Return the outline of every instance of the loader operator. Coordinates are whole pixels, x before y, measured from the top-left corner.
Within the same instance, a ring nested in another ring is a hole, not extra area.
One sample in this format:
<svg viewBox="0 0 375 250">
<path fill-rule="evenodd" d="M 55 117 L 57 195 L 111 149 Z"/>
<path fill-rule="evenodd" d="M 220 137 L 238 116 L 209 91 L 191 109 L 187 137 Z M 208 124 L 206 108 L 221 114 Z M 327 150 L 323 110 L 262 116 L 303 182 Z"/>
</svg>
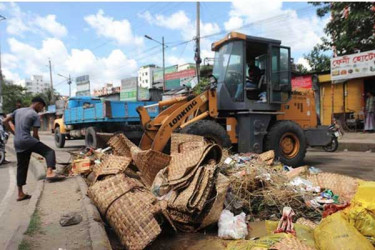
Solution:
<svg viewBox="0 0 375 250">
<path fill-rule="evenodd" d="M 246 78 L 246 82 L 245 89 L 252 90 L 257 89 L 260 78 L 262 74 L 260 69 L 259 67 L 255 65 L 255 61 L 252 58 L 249 62 L 248 67 L 248 75 Z M 235 95 L 235 99 L 237 100 L 241 100 L 243 92 L 243 86 L 242 84 L 238 84 L 237 90 Z"/>
</svg>

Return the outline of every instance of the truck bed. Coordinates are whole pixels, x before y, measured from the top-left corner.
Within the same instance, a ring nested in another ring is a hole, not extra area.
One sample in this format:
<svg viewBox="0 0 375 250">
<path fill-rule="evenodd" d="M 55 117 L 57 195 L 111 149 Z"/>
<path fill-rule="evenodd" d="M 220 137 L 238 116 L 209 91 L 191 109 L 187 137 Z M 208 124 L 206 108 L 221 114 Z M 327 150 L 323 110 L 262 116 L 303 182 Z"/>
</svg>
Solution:
<svg viewBox="0 0 375 250">
<path fill-rule="evenodd" d="M 139 122 L 140 120 L 139 116 L 136 110 L 137 106 L 144 106 L 156 103 L 154 102 L 136 102 L 114 101 L 105 101 L 105 102 L 93 104 L 88 107 L 79 107 L 69 108 L 64 111 L 64 122 L 66 125 L 70 125 L 86 123 L 93 123 L 122 122 L 126 123 L 131 122 Z M 153 109 L 149 109 L 150 117 L 156 117 L 158 114 L 158 107 Z"/>
</svg>

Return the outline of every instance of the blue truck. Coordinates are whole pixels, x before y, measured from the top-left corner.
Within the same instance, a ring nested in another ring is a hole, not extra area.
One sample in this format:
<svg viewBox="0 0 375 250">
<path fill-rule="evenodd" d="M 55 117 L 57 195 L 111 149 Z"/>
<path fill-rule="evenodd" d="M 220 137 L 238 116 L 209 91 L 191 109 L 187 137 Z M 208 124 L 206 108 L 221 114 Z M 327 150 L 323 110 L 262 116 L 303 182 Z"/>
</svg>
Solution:
<svg viewBox="0 0 375 250">
<path fill-rule="evenodd" d="M 68 100 L 68 104 L 63 113 L 62 117 L 55 119 L 54 124 L 54 135 L 55 143 L 58 148 L 63 148 L 66 140 L 75 139 L 85 139 L 85 146 L 93 148 L 97 148 L 105 146 L 106 138 L 113 133 L 120 132 L 124 133 L 128 138 L 136 143 L 139 141 L 143 133 L 140 123 L 140 119 L 136 109 L 139 106 L 144 106 L 156 103 L 154 102 L 147 102 L 103 101 L 99 98 L 93 97 L 73 97 Z M 149 111 L 151 117 L 155 117 L 159 114 L 157 107 Z"/>
</svg>

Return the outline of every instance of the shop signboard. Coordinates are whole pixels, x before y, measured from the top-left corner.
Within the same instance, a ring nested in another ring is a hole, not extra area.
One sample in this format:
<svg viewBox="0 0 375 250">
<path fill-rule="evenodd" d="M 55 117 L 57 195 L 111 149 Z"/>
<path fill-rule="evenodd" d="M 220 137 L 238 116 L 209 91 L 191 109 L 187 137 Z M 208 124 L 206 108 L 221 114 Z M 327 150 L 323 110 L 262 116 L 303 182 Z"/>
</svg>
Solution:
<svg viewBox="0 0 375 250">
<path fill-rule="evenodd" d="M 348 55 L 332 58 L 331 59 L 331 81 L 344 80 L 371 76 L 375 76 L 375 50 L 370 51 Z"/>
<path fill-rule="evenodd" d="M 304 91 L 311 90 L 312 88 L 312 79 L 311 75 L 306 75 L 308 76 L 298 76 L 292 77 L 291 81 L 292 85 L 292 90 L 300 91 Z"/>
<path fill-rule="evenodd" d="M 166 74 L 166 89 L 175 89 L 180 87 L 184 85 L 184 84 L 191 87 L 193 85 L 195 85 L 191 83 L 195 81 L 194 80 L 196 73 L 195 69 L 187 69 L 189 70 L 185 70 L 168 74 Z"/>
</svg>

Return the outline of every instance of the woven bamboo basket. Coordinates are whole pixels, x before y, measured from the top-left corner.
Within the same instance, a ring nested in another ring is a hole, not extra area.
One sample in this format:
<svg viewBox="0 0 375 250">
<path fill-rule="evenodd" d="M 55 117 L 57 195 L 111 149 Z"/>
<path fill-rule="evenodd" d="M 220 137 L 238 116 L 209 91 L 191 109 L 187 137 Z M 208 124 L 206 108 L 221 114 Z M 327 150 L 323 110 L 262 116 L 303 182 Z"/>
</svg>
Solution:
<svg viewBox="0 0 375 250">
<path fill-rule="evenodd" d="M 151 187 L 157 173 L 168 165 L 172 157 L 161 152 L 150 150 L 141 150 L 137 147 L 133 147 L 131 150 L 131 155 L 135 165 L 141 172 L 140 177 L 147 187 Z"/>
<path fill-rule="evenodd" d="M 130 148 L 135 146 L 130 140 L 125 137 L 126 136 L 122 134 L 118 134 L 114 136 L 106 143 L 113 149 L 113 151 L 115 155 L 126 156 L 130 157 L 131 156 L 130 152 Z"/>
<path fill-rule="evenodd" d="M 161 229 L 158 223 L 154 217 L 154 215 L 160 211 L 159 207 L 150 203 L 151 198 L 148 191 L 133 189 L 132 191 L 116 200 L 108 210 L 107 215 L 107 219 L 113 228 L 114 228 L 122 243 L 128 249 L 144 249 L 149 244 L 161 233 Z"/>
<path fill-rule="evenodd" d="M 144 187 L 140 182 L 135 179 L 127 178 L 124 174 L 120 174 L 111 178 L 98 182 L 91 186 L 88 190 L 88 194 L 89 196 L 97 206 L 100 212 L 105 216 L 106 212 L 110 205 L 120 197 L 135 188 L 143 189 Z"/>
<path fill-rule="evenodd" d="M 95 173 L 95 177 L 93 180 L 93 182 L 97 181 L 102 176 L 111 175 L 115 175 L 121 173 L 123 173 L 133 160 L 129 157 L 125 156 L 108 155 L 104 155 L 100 164 L 99 164 L 93 168 L 93 172 Z"/>
<path fill-rule="evenodd" d="M 181 154 L 176 154 L 172 156 L 171 162 L 168 166 L 168 179 L 172 186 L 179 182 L 194 169 L 201 164 L 205 164 L 211 160 L 216 163 L 216 164 L 220 162 L 221 158 L 221 154 L 222 150 L 218 145 L 208 145 L 204 147 L 199 147 L 195 149 L 185 153 Z"/>
<path fill-rule="evenodd" d="M 112 226 L 119 237 L 123 245 L 128 249 L 143 249 L 159 235 L 161 231 L 160 227 L 154 216 L 157 213 L 161 212 L 161 207 L 156 202 L 156 198 L 137 180 L 129 178 L 122 174 L 119 174 L 114 177 L 98 182 L 89 188 L 88 194 L 99 209 L 102 215 L 106 217 L 108 222 Z"/>
<path fill-rule="evenodd" d="M 338 194 L 341 201 L 350 201 L 354 196 L 356 192 L 358 187 L 358 183 L 359 179 L 353 178 L 348 176 L 332 173 L 320 173 L 315 175 L 310 175 L 306 178 L 310 181 L 315 185 L 319 186 L 323 188 L 330 189 L 332 190 L 334 194 Z"/>
<path fill-rule="evenodd" d="M 173 133 L 171 137 L 171 156 L 182 153 L 188 152 L 197 148 L 199 148 L 206 147 L 208 143 L 204 138 L 205 137 L 200 136 L 187 134 Z"/>
</svg>

